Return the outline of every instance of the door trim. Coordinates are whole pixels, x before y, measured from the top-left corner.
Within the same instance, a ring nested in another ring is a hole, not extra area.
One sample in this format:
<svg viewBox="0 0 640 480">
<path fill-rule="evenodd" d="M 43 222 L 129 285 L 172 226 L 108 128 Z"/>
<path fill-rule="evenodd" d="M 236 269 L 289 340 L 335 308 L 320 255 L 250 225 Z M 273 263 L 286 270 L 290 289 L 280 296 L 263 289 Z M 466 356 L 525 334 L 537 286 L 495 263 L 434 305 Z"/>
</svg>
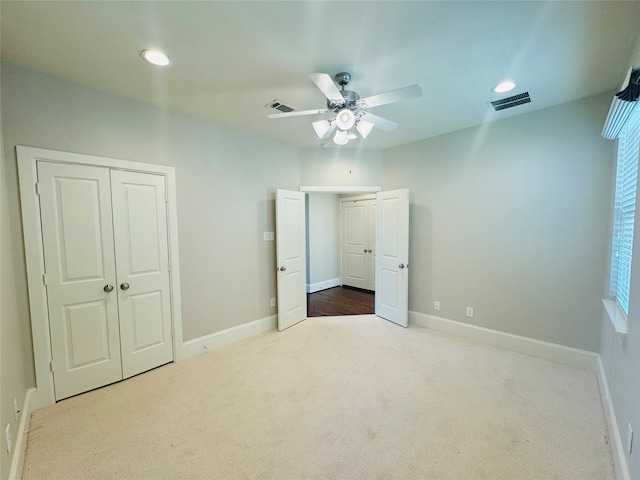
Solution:
<svg viewBox="0 0 640 480">
<path fill-rule="evenodd" d="M 323 193 L 346 194 L 374 194 L 383 190 L 380 186 L 361 187 L 339 186 L 300 186 L 298 191 L 308 193 Z"/>
<path fill-rule="evenodd" d="M 177 207 L 175 173 L 174 167 L 72 153 L 22 146 L 17 146 L 18 169 L 28 288 L 36 383 L 36 390 L 33 400 L 33 410 L 55 404 L 53 375 L 50 369 L 51 355 L 49 323 L 46 290 L 44 283 L 44 263 L 39 201 L 36 190 L 37 176 L 37 161 L 43 161 L 101 167 L 144 173 L 161 175 L 165 176 L 167 196 L 167 222 L 169 258 L 174 362 L 180 360 L 184 357 L 181 347 L 183 343 L 182 328 L 180 279 L 179 271 Z"/>
</svg>

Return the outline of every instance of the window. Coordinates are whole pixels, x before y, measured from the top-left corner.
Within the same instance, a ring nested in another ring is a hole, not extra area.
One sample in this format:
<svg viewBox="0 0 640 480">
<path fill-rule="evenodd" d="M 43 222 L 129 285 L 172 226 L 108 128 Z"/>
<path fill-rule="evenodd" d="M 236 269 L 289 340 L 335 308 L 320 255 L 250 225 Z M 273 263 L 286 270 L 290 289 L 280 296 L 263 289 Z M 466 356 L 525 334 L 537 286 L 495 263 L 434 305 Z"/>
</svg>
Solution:
<svg viewBox="0 0 640 480">
<path fill-rule="evenodd" d="M 613 242 L 611 272 L 611 293 L 626 315 L 628 315 L 634 223 L 640 141 L 640 109 L 635 108 L 620 133 L 618 143 L 617 168 L 615 194 Z"/>
</svg>

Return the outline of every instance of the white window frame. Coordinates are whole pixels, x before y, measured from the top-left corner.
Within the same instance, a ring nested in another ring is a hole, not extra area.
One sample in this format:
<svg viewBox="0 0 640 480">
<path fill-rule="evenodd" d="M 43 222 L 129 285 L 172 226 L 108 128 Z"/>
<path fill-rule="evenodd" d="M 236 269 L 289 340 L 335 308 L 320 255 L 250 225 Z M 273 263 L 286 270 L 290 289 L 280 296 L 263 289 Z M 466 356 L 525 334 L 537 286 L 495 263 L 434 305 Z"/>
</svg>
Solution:
<svg viewBox="0 0 640 480">
<path fill-rule="evenodd" d="M 613 219 L 612 246 L 610 276 L 610 300 L 605 302 L 605 307 L 617 331 L 625 334 L 631 289 L 631 268 L 633 244 L 635 213 L 638 179 L 638 162 L 640 155 L 640 110 L 636 107 L 621 130 L 618 138 L 614 212 Z"/>
</svg>

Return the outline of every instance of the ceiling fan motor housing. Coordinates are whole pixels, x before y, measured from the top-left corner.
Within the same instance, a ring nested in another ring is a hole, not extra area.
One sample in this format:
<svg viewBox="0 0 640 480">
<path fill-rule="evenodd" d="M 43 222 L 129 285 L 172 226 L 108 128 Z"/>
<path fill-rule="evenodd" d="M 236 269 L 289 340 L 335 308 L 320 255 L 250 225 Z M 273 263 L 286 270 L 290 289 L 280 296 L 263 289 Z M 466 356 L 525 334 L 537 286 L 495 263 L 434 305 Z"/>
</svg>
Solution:
<svg viewBox="0 0 640 480">
<path fill-rule="evenodd" d="M 336 111 L 343 108 L 348 108 L 354 110 L 357 108 L 356 103 L 360 98 L 359 94 L 356 92 L 348 90 L 343 90 L 340 92 L 344 98 L 345 102 L 344 104 L 327 99 L 327 107 L 331 110 Z"/>
<path fill-rule="evenodd" d="M 327 98 L 327 107 L 331 110 L 335 112 L 343 108 L 348 108 L 352 110 L 357 109 L 356 103 L 360 98 L 359 94 L 353 91 L 343 89 L 351 81 L 351 74 L 347 72 L 339 72 L 334 77 L 335 82 L 342 87 L 341 93 L 345 101 L 344 103 L 340 103 Z"/>
</svg>

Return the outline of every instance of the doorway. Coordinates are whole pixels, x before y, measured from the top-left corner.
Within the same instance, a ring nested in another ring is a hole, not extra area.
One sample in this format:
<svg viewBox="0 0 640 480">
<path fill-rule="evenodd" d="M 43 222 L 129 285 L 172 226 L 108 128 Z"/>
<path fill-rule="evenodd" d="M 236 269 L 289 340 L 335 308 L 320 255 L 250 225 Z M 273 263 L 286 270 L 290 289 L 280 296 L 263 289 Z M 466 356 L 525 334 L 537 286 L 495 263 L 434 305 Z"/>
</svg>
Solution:
<svg viewBox="0 0 640 480">
<path fill-rule="evenodd" d="M 375 313 L 375 194 L 308 193 L 306 197 L 307 263 L 307 317 L 324 316 L 358 315 Z"/>
<path fill-rule="evenodd" d="M 409 207 L 410 190 L 404 189 L 381 191 L 377 188 L 376 199 L 376 216 L 375 315 L 404 327 L 408 327 Z M 313 192 L 338 193 L 355 193 L 348 191 L 341 191 L 341 187 L 300 187 L 300 191 L 276 189 L 276 251 L 278 331 L 284 330 L 307 318 L 306 293 L 305 285 L 307 265 L 307 256 L 306 245 L 307 241 L 306 222 L 306 193 Z M 365 190 L 361 187 L 356 193 L 371 192 L 371 188 Z"/>
</svg>

